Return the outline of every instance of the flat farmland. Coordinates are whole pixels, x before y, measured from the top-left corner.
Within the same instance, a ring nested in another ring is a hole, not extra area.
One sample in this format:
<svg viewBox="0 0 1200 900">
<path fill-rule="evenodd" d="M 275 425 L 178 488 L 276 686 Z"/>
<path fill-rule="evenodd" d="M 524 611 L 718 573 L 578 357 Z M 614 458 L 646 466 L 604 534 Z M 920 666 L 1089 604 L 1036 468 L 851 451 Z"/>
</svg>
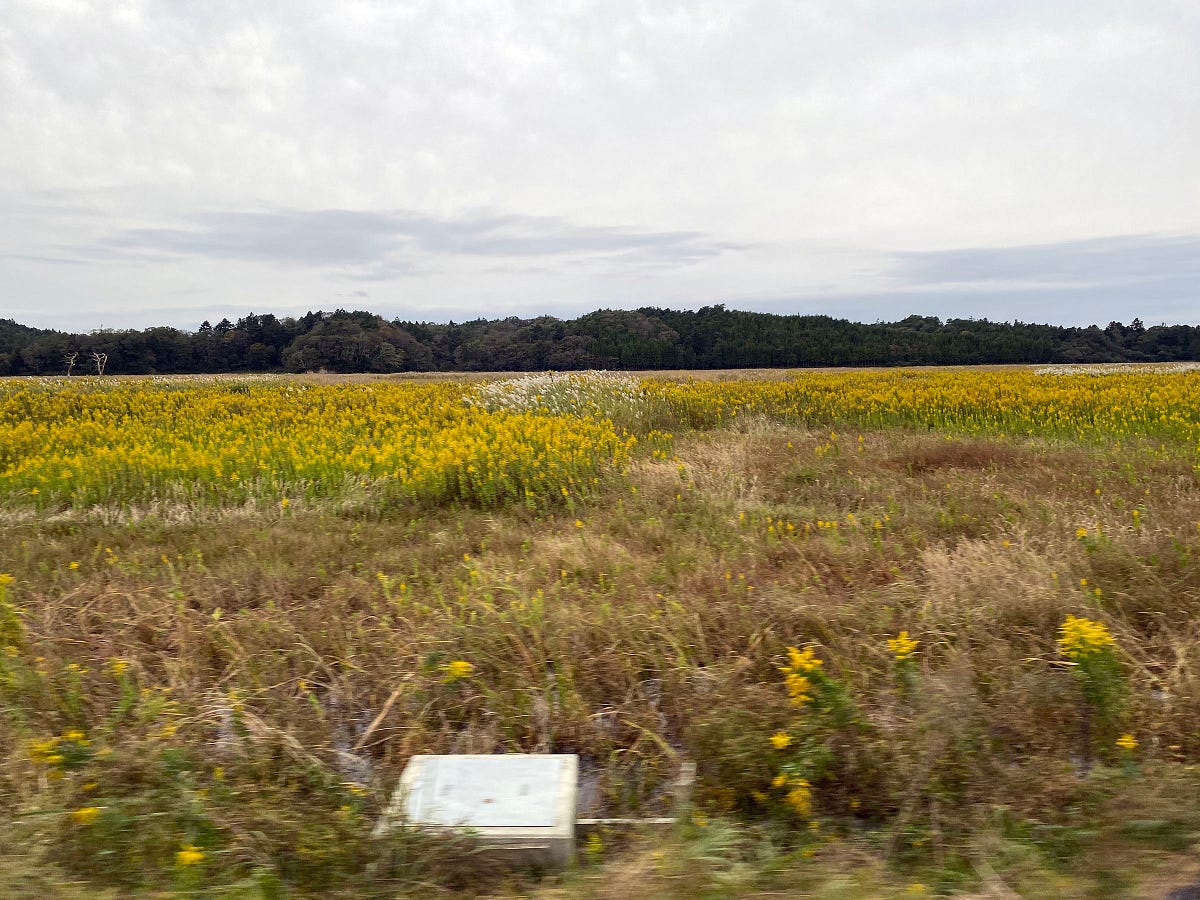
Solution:
<svg viewBox="0 0 1200 900">
<path fill-rule="evenodd" d="M 498 376 L 466 379 L 302 376 L 0 379 L 0 888 L 7 894 L 123 895 L 169 891 L 218 895 L 660 897 L 801 895 L 859 897 L 965 892 L 981 896 L 1161 896 L 1196 879 L 1193 846 L 1200 837 L 1200 371 L 1153 366 Z M 692 805 L 674 829 L 603 829 L 580 841 L 579 862 L 567 873 L 504 872 L 462 841 L 402 830 L 379 840 L 371 832 L 409 756 L 424 753 L 565 752 L 581 756 L 582 816 L 635 818 L 672 813 L 672 783 L 686 761 L 698 766 Z"/>
</svg>

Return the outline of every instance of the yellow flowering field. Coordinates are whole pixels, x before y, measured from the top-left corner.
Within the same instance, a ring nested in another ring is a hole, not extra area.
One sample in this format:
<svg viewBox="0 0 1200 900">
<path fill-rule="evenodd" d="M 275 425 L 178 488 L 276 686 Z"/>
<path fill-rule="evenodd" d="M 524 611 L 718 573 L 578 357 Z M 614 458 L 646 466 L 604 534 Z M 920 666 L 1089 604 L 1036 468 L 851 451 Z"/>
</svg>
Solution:
<svg viewBox="0 0 1200 900">
<path fill-rule="evenodd" d="M 650 382 L 649 390 L 665 400 L 683 423 L 695 427 L 714 427 L 748 415 L 760 414 L 810 422 L 850 422 L 862 427 L 913 426 L 968 433 L 992 433 L 1018 435 L 1062 435 L 1076 438 L 1142 436 L 1158 437 L 1200 446 L 1200 373 L 1148 371 L 1090 375 L 1041 374 L 1033 370 L 938 370 L 896 369 L 839 373 L 813 372 L 778 381 L 726 381 Z"/>
<path fill-rule="evenodd" d="M 167 500 L 204 504 L 337 496 L 354 485 L 376 488 L 382 496 L 436 503 L 462 501 L 484 506 L 541 505 L 591 485 L 602 471 L 620 469 L 637 440 L 609 420 L 550 407 L 503 409 L 478 401 L 480 388 L 458 382 L 424 383 L 313 384 L 286 380 L 193 382 L 142 379 L 100 384 L 85 380 L 36 382 L 15 379 L 0 382 L 0 496 L 6 504 L 42 508 Z M 622 407 L 629 408 L 632 388 L 673 427 L 713 428 L 756 414 L 799 423 L 847 423 L 861 427 L 906 426 L 957 432 L 1102 438 L 1147 437 L 1200 447 L 1200 373 L 1142 372 L 1096 376 L 1039 374 L 1029 370 L 890 370 L 800 373 L 784 380 L 675 381 L 655 379 L 620 384 Z"/>
<path fill-rule="evenodd" d="M 8 380 L 0 386 L 0 495 L 7 503 L 80 506 L 167 499 L 198 503 L 274 500 L 286 506 L 293 498 L 335 495 L 352 485 L 376 485 L 384 495 L 435 503 L 460 500 L 486 506 L 520 503 L 531 505 L 591 483 L 599 471 L 622 463 L 635 441 L 604 422 L 529 413 L 495 413 L 463 403 L 464 384 L 311 384 L 292 382 L 200 385 L 127 381 L 106 389 L 65 385 L 52 390 Z"/>
</svg>

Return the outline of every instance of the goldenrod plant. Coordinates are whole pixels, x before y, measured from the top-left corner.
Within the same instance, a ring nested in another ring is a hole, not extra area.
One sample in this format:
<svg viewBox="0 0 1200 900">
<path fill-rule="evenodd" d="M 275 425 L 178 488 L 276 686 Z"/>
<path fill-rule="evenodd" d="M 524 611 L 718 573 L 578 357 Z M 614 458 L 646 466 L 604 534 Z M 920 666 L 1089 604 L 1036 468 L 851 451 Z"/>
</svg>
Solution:
<svg viewBox="0 0 1200 900">
<path fill-rule="evenodd" d="M 834 752 L 831 741 L 836 731 L 851 724 L 855 715 L 853 705 L 843 685 L 826 671 L 825 664 L 812 647 L 801 648 L 789 646 L 785 664 L 778 667 L 792 712 L 786 727 L 772 734 L 769 740 L 774 760 L 770 789 L 759 789 L 753 793 L 753 799 L 769 810 L 782 810 L 806 823 L 814 813 L 813 783 L 825 777 L 830 769 Z"/>
<path fill-rule="evenodd" d="M 1085 768 L 1090 766 L 1094 749 L 1094 741 L 1108 736 L 1118 714 L 1125 692 L 1125 683 L 1121 666 L 1116 654 L 1116 643 L 1108 627 L 1099 621 L 1068 615 L 1059 628 L 1058 647 L 1080 689 L 1081 700 L 1080 715 L 1080 746 Z M 1129 746 L 1132 736 L 1123 747 L 1132 750 L 1137 745 Z"/>
<path fill-rule="evenodd" d="M 901 630 L 898 635 L 887 640 L 887 646 L 892 657 L 898 685 L 903 693 L 911 696 L 916 691 L 916 661 L 915 657 L 921 641 L 911 638 L 907 630 Z"/>
</svg>

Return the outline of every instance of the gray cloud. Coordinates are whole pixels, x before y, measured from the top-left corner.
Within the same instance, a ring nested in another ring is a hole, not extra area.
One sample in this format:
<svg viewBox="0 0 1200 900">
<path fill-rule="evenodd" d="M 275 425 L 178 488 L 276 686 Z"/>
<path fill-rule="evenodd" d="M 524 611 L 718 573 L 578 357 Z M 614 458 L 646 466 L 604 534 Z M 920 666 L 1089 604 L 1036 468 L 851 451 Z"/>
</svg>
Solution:
<svg viewBox="0 0 1200 900">
<path fill-rule="evenodd" d="M 825 291 L 777 295 L 743 295 L 730 300 L 764 311 L 818 313 L 859 320 L 898 319 L 912 313 L 946 318 L 983 318 L 1070 325 L 1098 324 L 1141 317 L 1150 322 L 1200 323 L 1200 235 L 1132 235 L 1013 247 L 987 247 L 897 253 L 882 266 L 888 278 L 885 289 L 866 291 Z"/>
<path fill-rule="evenodd" d="M 367 264 L 378 261 L 396 248 L 399 229 L 387 214 L 338 210 L 323 210 L 311 212 L 289 211 L 266 213 L 208 213 L 194 216 L 185 228 L 139 228 L 122 231 L 100 242 L 94 249 L 103 256 L 156 254 L 224 260 L 262 261 L 320 266 Z"/>
<path fill-rule="evenodd" d="M 919 285 L 941 284 L 959 286 L 1024 285 L 1028 288 L 1078 286 L 1111 288 L 1141 285 L 1173 285 L 1193 291 L 1200 307 L 1200 235 L 1130 235 L 1011 247 L 989 247 L 900 253 L 893 274 L 900 282 Z"/>
<path fill-rule="evenodd" d="M 461 255 L 483 257 L 551 257 L 636 256 L 640 261 L 663 265 L 687 263 L 734 249 L 737 245 L 715 241 L 699 232 L 646 230 L 576 225 L 560 218 L 513 215 L 476 215 L 442 219 L 410 213 L 326 209 L 209 213 L 191 216 L 186 227 L 127 229 L 77 251 L 84 257 L 150 259 L 166 255 L 329 267 L 347 267 L 373 277 L 394 277 L 409 268 L 401 260 Z"/>
<path fill-rule="evenodd" d="M 1106 325 L 1110 321 L 1128 322 L 1140 317 L 1148 324 L 1200 324 L 1200 306 L 1195 289 L 1179 284 L 1167 284 L 1160 291 L 1147 295 L 1130 293 L 1127 288 L 1101 287 L 1072 287 L 1053 289 L 992 289 L 972 291 L 919 290 L 767 296 L 756 295 L 727 297 L 728 306 L 784 314 L 826 315 L 860 322 L 897 321 L 912 314 L 950 319 L 986 319 L 999 322 L 1017 321 L 1066 326 Z"/>
</svg>

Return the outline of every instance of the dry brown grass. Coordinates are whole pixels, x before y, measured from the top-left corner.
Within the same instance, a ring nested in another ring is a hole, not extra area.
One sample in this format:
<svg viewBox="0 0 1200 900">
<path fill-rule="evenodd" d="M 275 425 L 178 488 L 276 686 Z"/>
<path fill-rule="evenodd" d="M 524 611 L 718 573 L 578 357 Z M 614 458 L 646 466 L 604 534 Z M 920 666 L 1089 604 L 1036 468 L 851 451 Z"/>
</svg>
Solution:
<svg viewBox="0 0 1200 900">
<path fill-rule="evenodd" d="M 290 519 L 254 506 L 217 513 L 160 508 L 6 520 L 0 571 L 13 572 L 30 654 L 48 674 L 74 663 L 88 668 L 74 710 L 60 685 L 23 701 L 17 723 L 0 735 L 0 797 L 7 811 L 36 809 L 53 795 L 23 751 L 26 741 L 109 716 L 120 692 L 104 666 L 114 656 L 128 661 L 139 687 L 166 688 L 182 709 L 177 740 L 207 762 L 196 771 L 207 791 L 214 761 L 237 773 L 247 801 L 276 811 L 275 827 L 302 830 L 337 807 L 321 801 L 306 809 L 299 772 L 320 772 L 327 782 L 361 781 L 379 803 L 412 752 L 564 751 L 580 753 L 606 812 L 658 811 L 682 755 L 699 760 L 701 805 L 713 812 L 755 815 L 722 793 L 731 772 L 751 784 L 756 752 L 769 765 L 766 737 L 792 716 L 776 668 L 787 645 L 813 644 L 858 705 L 863 728 L 838 744 L 832 777 L 820 785 L 817 809 L 841 837 L 809 859 L 780 847 L 767 863 L 762 836 L 742 836 L 707 861 L 687 860 L 706 839 L 703 829 L 628 853 L 554 890 L 582 896 L 770 896 L 771 884 L 831 896 L 882 896 L 901 891 L 909 879 L 883 864 L 958 871 L 997 894 L 1003 884 L 1061 885 L 1029 838 L 1028 823 L 1080 830 L 1112 794 L 1078 773 L 1074 685 L 1056 661 L 1055 630 L 1068 613 L 1103 619 L 1116 636 L 1130 684 L 1121 727 L 1139 735 L 1143 787 L 1200 758 L 1200 572 L 1200 492 L 1189 464 L 1145 447 L 1081 447 L 1030 440 L 947 440 L 942 434 L 883 431 L 842 436 L 832 452 L 828 433 L 759 422 L 677 441 L 678 462 L 642 460 L 590 505 L 562 515 L 402 509 L 385 514 L 353 502 L 297 508 Z M 209 813 L 235 854 L 273 866 L 274 843 L 258 841 L 243 810 L 216 805 Z M 916 695 L 899 694 L 885 641 L 903 628 L 921 640 Z M 979 848 L 998 808 L 1019 820 L 984 867 Z M 1154 816 L 1197 830 L 1194 814 L 1157 792 Z M 454 658 L 474 663 L 472 678 L 448 684 L 441 666 Z M 31 853 L 55 841 L 52 830 L 21 831 Z M 229 720 L 243 703 L 247 734 L 231 738 Z M 871 861 L 866 874 L 844 875 L 856 853 Z M 393 705 L 360 747 L 364 732 L 394 694 Z"/>
</svg>

